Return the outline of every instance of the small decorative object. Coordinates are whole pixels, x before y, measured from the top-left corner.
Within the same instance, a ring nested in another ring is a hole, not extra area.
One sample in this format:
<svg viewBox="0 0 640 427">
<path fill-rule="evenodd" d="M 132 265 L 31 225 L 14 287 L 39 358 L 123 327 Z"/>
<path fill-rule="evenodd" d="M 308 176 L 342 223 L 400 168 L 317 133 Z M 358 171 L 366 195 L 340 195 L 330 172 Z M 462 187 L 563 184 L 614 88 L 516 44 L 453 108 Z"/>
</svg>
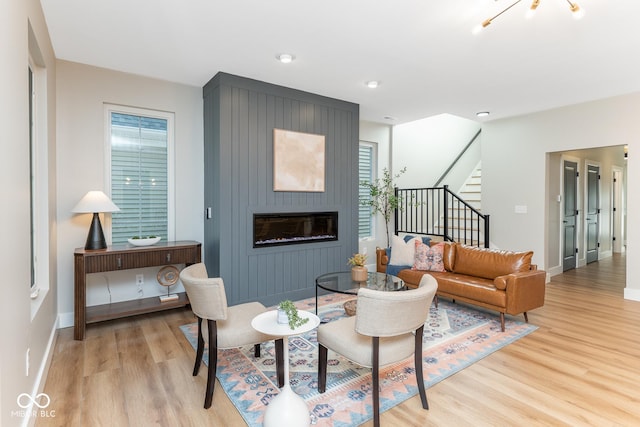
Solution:
<svg viewBox="0 0 640 427">
<path fill-rule="evenodd" d="M 179 271 L 177 267 L 170 265 L 164 267 L 160 269 L 157 275 L 157 280 L 160 285 L 167 287 L 167 294 L 165 297 L 164 295 L 159 297 L 160 301 L 163 302 L 178 300 L 179 298 L 177 294 L 170 294 L 170 287 L 175 284 L 176 284 L 179 278 Z"/>
<path fill-rule="evenodd" d="M 149 246 L 155 244 L 161 240 L 161 237 L 153 236 L 142 236 L 144 237 L 138 236 L 134 236 L 134 237 L 128 239 L 129 243 L 135 246 Z"/>
<path fill-rule="evenodd" d="M 367 255 L 358 253 L 355 253 L 352 257 L 348 259 L 348 264 L 352 266 L 351 273 L 353 281 L 359 282 L 363 282 L 367 280 L 368 276 L 368 271 L 365 265 Z"/>
<path fill-rule="evenodd" d="M 291 300 L 285 300 L 279 303 L 278 310 L 278 314 L 277 319 L 278 323 L 284 324 L 288 323 L 292 330 L 308 322 L 309 318 L 301 318 L 298 313 L 298 311 L 294 304 Z"/>
<path fill-rule="evenodd" d="M 345 302 L 343 306 L 346 314 L 349 316 L 353 316 L 356 314 L 357 306 L 357 301 L 355 298 L 354 300 L 350 300 Z"/>
</svg>

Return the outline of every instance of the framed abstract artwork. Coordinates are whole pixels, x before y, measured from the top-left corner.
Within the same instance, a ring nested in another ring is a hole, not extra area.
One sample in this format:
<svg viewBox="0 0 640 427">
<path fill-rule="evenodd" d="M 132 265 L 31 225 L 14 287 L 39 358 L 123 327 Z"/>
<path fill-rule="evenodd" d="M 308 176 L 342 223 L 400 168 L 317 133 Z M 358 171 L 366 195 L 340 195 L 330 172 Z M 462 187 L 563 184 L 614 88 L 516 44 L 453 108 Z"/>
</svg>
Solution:
<svg viewBox="0 0 640 427">
<path fill-rule="evenodd" d="M 279 129 L 274 129 L 274 191 L 309 192 L 325 192 L 325 136 Z"/>
</svg>

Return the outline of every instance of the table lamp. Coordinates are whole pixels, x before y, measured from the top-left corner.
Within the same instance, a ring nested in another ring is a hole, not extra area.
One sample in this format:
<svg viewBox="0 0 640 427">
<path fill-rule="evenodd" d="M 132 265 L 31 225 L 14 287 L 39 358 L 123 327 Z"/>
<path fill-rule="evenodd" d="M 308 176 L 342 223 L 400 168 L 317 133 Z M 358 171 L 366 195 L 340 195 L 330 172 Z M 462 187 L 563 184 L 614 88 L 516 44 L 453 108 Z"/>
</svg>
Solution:
<svg viewBox="0 0 640 427">
<path fill-rule="evenodd" d="M 78 203 L 72 210 L 73 213 L 93 213 L 93 217 L 85 246 L 85 250 L 92 250 L 105 249 L 107 246 L 100 220 L 99 213 L 110 212 L 116 212 L 120 210 L 110 199 L 106 194 L 101 191 L 89 191 Z"/>
</svg>

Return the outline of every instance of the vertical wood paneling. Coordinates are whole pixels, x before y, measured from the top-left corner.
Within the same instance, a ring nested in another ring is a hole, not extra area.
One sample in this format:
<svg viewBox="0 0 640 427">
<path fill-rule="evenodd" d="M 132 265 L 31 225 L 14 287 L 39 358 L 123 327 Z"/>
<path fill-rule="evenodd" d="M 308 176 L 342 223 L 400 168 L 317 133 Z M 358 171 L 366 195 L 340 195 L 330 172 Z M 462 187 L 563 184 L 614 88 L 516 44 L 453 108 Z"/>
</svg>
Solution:
<svg viewBox="0 0 640 427">
<path fill-rule="evenodd" d="M 230 305 L 256 299 L 269 306 L 287 298 L 295 299 L 315 294 L 315 276 L 331 271 L 347 270 L 346 260 L 357 248 L 357 191 L 358 105 L 226 74 L 220 72 L 203 88 L 205 127 L 205 206 L 214 206 L 214 219 L 205 221 L 205 259 L 208 269 L 224 278 Z M 325 135 L 325 193 L 273 192 L 273 128 Z M 252 247 L 252 228 L 253 212 L 307 211 L 339 210 L 339 241 L 256 249 Z"/>
<path fill-rule="evenodd" d="M 213 207 L 213 215 L 211 219 L 205 219 L 204 228 L 204 238 L 203 247 L 205 256 L 204 260 L 211 274 L 218 275 L 219 273 L 220 254 L 219 250 L 220 234 L 220 214 L 215 208 L 220 197 L 220 168 L 212 167 L 207 167 L 207 165 L 215 165 L 220 157 L 220 121 L 222 116 L 220 112 L 220 86 L 215 86 L 205 93 L 207 98 L 213 102 L 204 103 L 204 132 L 208 137 L 208 142 L 204 151 L 205 165 L 205 187 L 210 190 L 205 192 L 205 207 Z"/>
</svg>

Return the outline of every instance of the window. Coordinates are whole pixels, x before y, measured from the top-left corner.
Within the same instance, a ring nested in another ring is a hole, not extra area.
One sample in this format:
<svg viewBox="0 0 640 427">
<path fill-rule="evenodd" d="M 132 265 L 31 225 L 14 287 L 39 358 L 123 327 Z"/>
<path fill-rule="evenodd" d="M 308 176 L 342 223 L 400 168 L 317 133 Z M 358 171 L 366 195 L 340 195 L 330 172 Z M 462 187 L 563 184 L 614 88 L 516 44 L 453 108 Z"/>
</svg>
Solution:
<svg viewBox="0 0 640 427">
<path fill-rule="evenodd" d="M 113 244 L 124 243 L 130 238 L 136 236 L 144 237 L 157 236 L 166 241 L 174 239 L 173 196 L 173 114 L 146 110 L 112 106 L 107 106 L 109 159 L 110 163 L 110 184 L 112 200 L 121 210 L 112 214 L 111 225 L 111 240 Z"/>
<path fill-rule="evenodd" d="M 30 222 L 30 295 L 33 300 L 46 293 L 49 288 L 49 198 L 47 124 L 47 112 L 46 105 L 47 99 L 46 81 L 47 83 L 46 69 L 42 66 L 42 62 L 36 52 L 30 51 L 28 66 L 28 125 L 29 180 Z M 32 317 L 36 313 L 42 298 L 32 308 Z"/>
<path fill-rule="evenodd" d="M 36 170 L 35 163 L 35 132 L 34 128 L 35 104 L 34 74 L 30 64 L 28 68 L 29 104 L 29 157 L 30 179 L 30 244 L 31 266 L 31 273 L 30 288 L 34 288 L 37 284 L 36 275 L 37 266 L 36 265 L 37 259 L 36 255 L 37 239 L 35 215 L 36 211 L 36 179 L 35 174 Z"/>
<path fill-rule="evenodd" d="M 359 145 L 359 182 L 372 182 L 374 178 L 375 156 L 375 144 L 361 141 Z M 363 238 L 372 237 L 374 232 L 373 227 L 373 217 L 371 214 L 371 207 L 359 204 L 359 238 Z M 367 187 L 359 185 L 359 198 L 360 202 L 370 199 L 369 191 Z"/>
<path fill-rule="evenodd" d="M 35 318 L 50 288 L 50 255 L 49 251 L 50 243 L 49 237 L 50 221 L 49 196 L 50 187 L 48 166 L 49 162 L 48 139 L 50 133 L 48 128 L 47 89 L 48 78 L 46 65 L 31 26 L 29 22 L 28 29 L 28 59 L 27 63 L 28 93 L 28 129 L 25 147 L 28 151 L 29 180 L 30 224 L 30 294 L 31 321 Z"/>
</svg>

